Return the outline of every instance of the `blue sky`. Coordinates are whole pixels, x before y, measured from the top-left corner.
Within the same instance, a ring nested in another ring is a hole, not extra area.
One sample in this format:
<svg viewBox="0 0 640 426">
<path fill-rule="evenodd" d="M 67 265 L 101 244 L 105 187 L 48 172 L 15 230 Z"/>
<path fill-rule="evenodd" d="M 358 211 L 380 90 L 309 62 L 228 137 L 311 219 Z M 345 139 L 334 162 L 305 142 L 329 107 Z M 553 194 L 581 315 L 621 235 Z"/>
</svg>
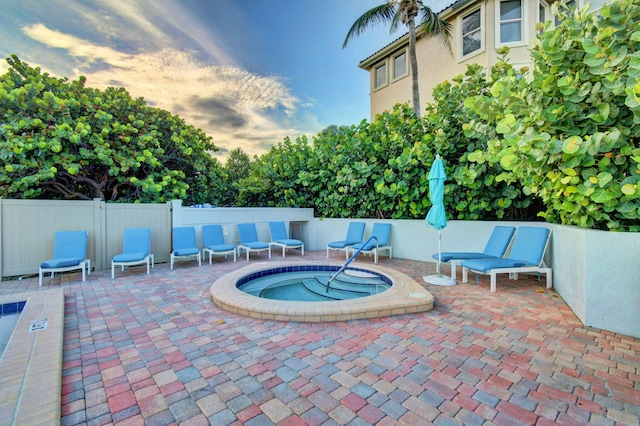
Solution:
<svg viewBox="0 0 640 426">
<path fill-rule="evenodd" d="M 389 28 L 383 25 L 372 29 L 342 48 L 342 42 L 352 23 L 365 11 L 380 4 L 382 0 L 20 0 L 0 0 L 0 53 L 4 59 L 14 52 L 23 60 L 54 75 L 73 78 L 84 74 L 90 87 L 123 86 L 135 97 L 142 96 L 151 104 L 181 116 L 189 123 L 206 131 L 220 151 L 218 155 L 223 159 L 229 150 L 240 147 L 249 155 L 265 153 L 271 144 L 282 141 L 285 136 L 313 135 L 330 125 L 350 125 L 369 118 L 369 78 L 367 72 L 356 67 L 359 62 L 403 34 L 403 29 L 389 35 Z M 4 72 L 8 65 L 2 60 L 0 72 Z"/>
</svg>

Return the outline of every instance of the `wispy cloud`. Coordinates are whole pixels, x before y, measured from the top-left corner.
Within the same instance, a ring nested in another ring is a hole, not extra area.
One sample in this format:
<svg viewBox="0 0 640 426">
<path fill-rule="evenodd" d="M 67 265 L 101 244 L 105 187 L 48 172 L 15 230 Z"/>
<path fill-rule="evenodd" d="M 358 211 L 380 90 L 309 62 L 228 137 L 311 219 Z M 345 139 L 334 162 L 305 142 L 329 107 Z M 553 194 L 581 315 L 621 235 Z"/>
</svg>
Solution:
<svg viewBox="0 0 640 426">
<path fill-rule="evenodd" d="M 114 27 L 137 34 L 130 39 L 147 39 L 147 45 L 136 50 L 133 46 L 116 48 L 117 43 L 102 43 L 99 36 L 92 36 L 92 41 L 37 23 L 23 27 L 23 32 L 30 38 L 51 48 L 64 49 L 71 58 L 76 75 L 67 77 L 87 76 L 89 86 L 100 88 L 122 84 L 134 97 L 143 97 L 151 104 L 179 115 L 189 123 L 204 130 L 212 137 L 215 145 L 221 149 L 219 155 L 224 157 L 229 150 L 240 147 L 249 155 L 260 154 L 287 136 L 295 137 L 312 129 L 297 129 L 295 117 L 301 115 L 299 109 L 307 107 L 287 86 L 284 80 L 277 76 L 260 76 L 234 65 L 214 65 L 197 58 L 196 50 L 191 51 L 179 49 L 168 40 L 165 32 L 156 26 L 134 2 L 109 0 L 101 5 L 111 9 L 110 24 L 95 22 L 95 30 L 109 32 L 105 37 L 126 38 L 125 34 L 113 34 Z M 229 63 L 227 55 L 206 37 L 205 29 L 193 23 L 189 16 L 173 10 L 176 19 L 182 26 L 192 24 L 192 31 L 187 35 L 199 49 L 206 48 L 209 57 L 220 63 Z M 77 14 L 95 17 L 95 12 L 89 13 L 73 2 Z M 317 124 L 313 118 L 306 116 L 305 123 Z M 164 7 L 162 1 L 155 5 Z M 34 64 L 46 68 L 45 64 Z M 155 49 L 152 45 L 164 47 Z"/>
<path fill-rule="evenodd" d="M 103 61 L 115 67 L 122 67 L 126 65 L 126 61 L 131 58 L 131 55 L 124 54 L 108 47 L 105 47 L 88 42 L 67 34 L 52 30 L 41 24 L 32 25 L 24 27 L 23 30 L 27 36 L 52 48 L 59 48 L 67 50 L 70 55 L 76 58 L 81 58 L 86 64 L 90 64 L 96 61 Z"/>
</svg>

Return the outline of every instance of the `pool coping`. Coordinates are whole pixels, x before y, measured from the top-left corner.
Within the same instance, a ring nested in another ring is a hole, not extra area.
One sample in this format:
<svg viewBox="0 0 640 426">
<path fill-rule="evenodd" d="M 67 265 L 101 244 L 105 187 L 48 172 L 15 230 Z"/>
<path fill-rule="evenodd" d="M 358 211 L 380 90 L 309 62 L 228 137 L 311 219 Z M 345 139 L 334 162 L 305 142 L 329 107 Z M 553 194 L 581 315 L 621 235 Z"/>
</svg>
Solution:
<svg viewBox="0 0 640 426">
<path fill-rule="evenodd" d="M 64 288 L 0 296 L 0 304 L 12 303 L 22 301 L 27 302 L 23 309 L 0 360 L 0 419 L 8 424 L 59 424 L 61 412 L 61 377 L 63 353 L 64 311 Z M 44 319 L 48 320 L 46 329 L 29 332 L 32 321 Z"/>
<path fill-rule="evenodd" d="M 236 287 L 237 281 L 247 275 L 267 269 L 298 267 L 304 264 L 339 267 L 344 264 L 334 261 L 315 261 L 311 262 L 289 261 L 280 262 L 257 262 L 232 272 L 214 282 L 209 289 L 213 302 L 218 306 L 230 312 L 259 319 L 283 321 L 316 322 L 345 321 L 359 319 L 367 319 L 429 311 L 433 308 L 434 298 L 432 294 L 406 274 L 383 266 L 367 263 L 353 262 L 350 267 L 374 271 L 384 274 L 393 282 L 392 287 L 382 293 L 362 298 L 331 302 L 299 302 L 264 299 L 243 292 Z"/>
</svg>

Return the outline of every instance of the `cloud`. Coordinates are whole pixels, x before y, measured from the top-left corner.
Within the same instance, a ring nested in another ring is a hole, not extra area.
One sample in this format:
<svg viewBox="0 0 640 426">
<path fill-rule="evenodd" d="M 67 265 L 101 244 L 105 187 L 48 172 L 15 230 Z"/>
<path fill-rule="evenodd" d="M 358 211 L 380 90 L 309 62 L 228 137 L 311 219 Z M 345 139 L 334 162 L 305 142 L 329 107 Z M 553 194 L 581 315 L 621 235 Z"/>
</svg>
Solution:
<svg viewBox="0 0 640 426">
<path fill-rule="evenodd" d="M 231 106 L 234 104 L 227 99 L 219 98 L 205 98 L 193 97 L 191 104 L 195 106 L 202 111 L 202 115 L 196 116 L 193 117 L 201 120 L 208 120 L 212 127 L 219 126 L 223 122 L 226 129 L 235 130 L 241 129 L 248 124 L 249 118 L 237 111 Z"/>
<path fill-rule="evenodd" d="M 125 65 L 127 60 L 133 55 L 124 54 L 113 49 L 87 42 L 71 35 L 52 30 L 41 24 L 34 24 L 23 28 L 24 33 L 31 38 L 44 44 L 52 48 L 59 48 L 67 50 L 70 55 L 77 58 L 84 58 L 86 66 L 96 61 L 105 62 L 116 67 L 121 67 Z"/>
<path fill-rule="evenodd" d="M 169 46 L 181 46 L 190 45 L 196 55 L 200 50 L 216 64 L 225 64 L 236 65 L 234 58 L 222 49 L 212 36 L 209 26 L 203 24 L 199 16 L 190 13 L 188 8 L 173 0 L 93 0 L 105 7 L 105 14 L 97 14 L 95 10 L 87 9 L 83 14 L 84 18 L 95 21 L 97 16 L 100 21 L 104 15 L 112 17 L 108 22 L 109 27 L 116 27 L 117 34 L 110 28 L 100 28 L 100 31 L 113 34 L 114 38 L 126 36 L 127 41 L 135 40 L 135 46 L 154 46 L 156 50 Z M 225 8 L 225 14 L 231 13 L 230 8 Z M 95 23 L 101 27 L 105 26 L 104 22 L 100 23 Z"/>
<path fill-rule="evenodd" d="M 193 53 L 170 47 L 133 54 L 109 47 L 49 28 L 41 23 L 23 27 L 23 32 L 31 38 L 52 48 L 63 49 L 73 58 L 75 76 L 66 76 L 74 79 L 83 74 L 87 77 L 87 86 L 99 88 L 116 85 L 123 85 L 133 97 L 143 97 L 152 105 L 180 115 L 188 123 L 200 128 L 213 138 L 214 144 L 220 148 L 223 157 L 229 150 L 240 147 L 249 155 L 261 154 L 287 136 L 294 138 L 304 133 L 294 124 L 302 103 L 278 76 L 261 76 L 232 65 L 215 66 L 196 60 Z M 128 11 L 129 16 L 137 14 L 134 8 Z M 142 26 L 146 29 L 150 24 L 143 21 Z M 123 2 L 119 2 L 119 10 L 123 10 Z"/>
</svg>

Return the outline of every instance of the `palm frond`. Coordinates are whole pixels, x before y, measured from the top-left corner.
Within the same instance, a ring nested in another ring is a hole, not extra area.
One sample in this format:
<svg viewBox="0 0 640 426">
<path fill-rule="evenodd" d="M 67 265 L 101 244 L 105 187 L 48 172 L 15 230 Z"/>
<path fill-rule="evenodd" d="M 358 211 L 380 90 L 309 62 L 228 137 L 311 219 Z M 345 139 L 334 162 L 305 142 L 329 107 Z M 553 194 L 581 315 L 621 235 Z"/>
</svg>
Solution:
<svg viewBox="0 0 640 426">
<path fill-rule="evenodd" d="M 450 39 L 452 32 L 452 27 L 450 23 L 442 19 L 427 6 L 421 6 L 421 19 L 418 28 L 422 30 L 423 35 L 429 38 L 438 36 L 446 47 L 451 51 Z"/>
<path fill-rule="evenodd" d="M 390 24 L 390 33 L 391 33 L 395 32 L 398 28 L 400 24 L 403 24 L 401 17 L 402 17 L 402 11 L 398 8 L 395 12 Z"/>
<path fill-rule="evenodd" d="M 380 23 L 385 23 L 393 20 L 395 13 L 396 5 L 392 2 L 386 2 L 386 3 L 371 9 L 366 12 L 357 19 L 351 27 L 345 38 L 342 48 L 344 49 L 351 39 L 360 35 L 370 27 Z"/>
</svg>

